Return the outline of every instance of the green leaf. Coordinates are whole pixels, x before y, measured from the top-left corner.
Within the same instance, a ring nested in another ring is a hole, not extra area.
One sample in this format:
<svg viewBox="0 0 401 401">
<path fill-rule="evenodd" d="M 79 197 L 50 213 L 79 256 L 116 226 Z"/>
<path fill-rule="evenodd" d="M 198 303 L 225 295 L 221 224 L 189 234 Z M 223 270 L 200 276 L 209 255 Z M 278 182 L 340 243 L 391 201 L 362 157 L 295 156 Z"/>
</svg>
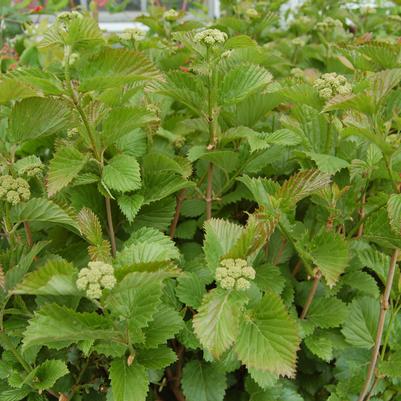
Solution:
<svg viewBox="0 0 401 401">
<path fill-rule="evenodd" d="M 68 127 L 72 118 L 70 105 L 64 101 L 53 98 L 31 97 L 16 103 L 12 109 L 9 119 L 9 140 L 13 143 L 19 143 L 38 138 L 42 136 L 54 134 Z"/>
<path fill-rule="evenodd" d="M 66 295 L 78 295 L 79 293 L 75 283 L 77 278 L 77 270 L 72 264 L 62 259 L 57 259 L 53 260 L 48 260 L 45 265 L 34 271 L 26 275 L 23 280 L 15 289 L 12 293 L 19 294 L 42 295 L 53 295 L 57 296 Z"/>
<path fill-rule="evenodd" d="M 325 173 L 331 174 L 331 175 L 336 173 L 342 169 L 348 167 L 349 163 L 346 161 L 337 157 L 330 155 L 322 154 L 311 152 L 303 152 L 315 162 L 319 170 Z"/>
<path fill-rule="evenodd" d="M 380 292 L 377 283 L 374 277 L 370 274 L 366 272 L 362 271 L 353 271 L 345 274 L 342 278 L 342 283 L 347 285 L 361 293 L 363 295 L 369 295 L 375 298 L 379 298 Z"/>
<path fill-rule="evenodd" d="M 401 376 L 401 354 L 400 350 L 398 350 L 393 353 L 391 353 L 388 359 L 384 361 L 381 361 L 379 365 L 379 370 L 380 374 L 391 378 L 400 378 Z"/>
<path fill-rule="evenodd" d="M 80 231 L 85 238 L 92 244 L 97 245 L 101 245 L 103 241 L 103 235 L 101 225 L 99 220 L 95 213 L 91 209 L 87 208 L 82 208 L 77 216 L 77 219 L 79 226 Z"/>
<path fill-rule="evenodd" d="M 65 225 L 78 231 L 78 227 L 77 224 L 71 216 L 58 205 L 52 201 L 44 198 L 32 198 L 27 202 L 16 206 L 13 212 L 16 218 L 20 221 L 54 223 Z"/>
<path fill-rule="evenodd" d="M 131 341 L 141 337 L 141 330 L 148 325 L 159 306 L 162 293 L 162 279 L 160 275 L 156 273 L 134 272 L 126 275 L 122 281 L 115 286 L 107 298 L 105 303 L 110 310 L 112 315 L 120 320 L 125 320 L 131 337 Z"/>
<path fill-rule="evenodd" d="M 242 227 L 236 224 L 220 219 L 215 219 L 213 218 L 205 222 L 205 232 L 204 249 L 207 263 L 209 267 L 213 269 L 217 268 L 221 257 L 227 254 L 241 236 Z"/>
<path fill-rule="evenodd" d="M 96 313 L 80 313 L 56 304 L 46 304 L 35 313 L 34 317 L 29 320 L 29 324 L 23 336 L 23 351 L 33 346 L 46 346 L 50 348 L 60 349 L 81 341 L 101 339 L 110 341 L 113 337 L 114 333 L 111 328 L 111 323 L 106 319 Z"/>
<path fill-rule="evenodd" d="M 313 335 L 306 337 L 304 341 L 309 350 L 315 355 L 327 362 L 330 362 L 333 358 L 333 345 L 331 341 L 328 337 L 317 334 L 313 334 Z"/>
<path fill-rule="evenodd" d="M 117 107 L 112 109 L 103 123 L 101 136 L 103 145 L 107 147 L 114 143 L 124 136 L 130 133 L 136 129 L 152 122 L 156 120 L 156 116 L 145 108 L 135 107 Z"/>
<path fill-rule="evenodd" d="M 201 361 L 193 360 L 185 365 L 183 371 L 182 384 L 182 388 L 187 401 L 223 401 L 227 384 L 226 381 L 225 373 L 215 365 L 209 364 Z"/>
<path fill-rule="evenodd" d="M 53 387 L 57 380 L 69 373 L 69 371 L 65 362 L 60 360 L 54 359 L 50 359 L 42 363 L 29 373 L 24 381 L 25 383 L 29 383 L 32 387 L 38 390 L 43 390 L 50 389 Z"/>
<path fill-rule="evenodd" d="M 234 349 L 241 361 L 249 368 L 253 368 L 264 371 L 268 371 L 275 374 L 292 377 L 295 373 L 296 355 L 300 342 L 297 324 L 287 312 L 281 299 L 275 293 L 266 293 L 258 305 L 245 316 L 241 325 L 240 332 L 236 340 Z"/>
<path fill-rule="evenodd" d="M 375 340 L 376 331 L 380 310 L 380 306 L 377 300 L 369 297 L 364 297 L 362 298 L 357 298 L 352 301 L 348 318 L 345 322 L 342 331 L 347 342 L 352 345 L 357 347 L 369 349 L 373 347 Z"/>
<path fill-rule="evenodd" d="M 160 73 L 157 69 L 142 53 L 122 48 L 106 47 L 88 60 L 84 60 L 84 64 L 80 70 L 80 83 L 79 90 L 85 92 L 95 90 L 102 90 L 140 81 L 157 80 L 161 77 Z"/>
<path fill-rule="evenodd" d="M 254 64 L 242 65 L 232 68 L 225 74 L 221 83 L 220 92 L 219 90 L 220 103 L 225 105 L 237 103 L 245 99 L 249 96 L 259 91 L 261 91 L 272 81 L 272 77 L 271 73 L 262 67 Z"/>
<path fill-rule="evenodd" d="M 137 194 L 132 195 L 123 195 L 118 197 L 117 202 L 120 209 L 130 224 L 132 223 L 142 206 L 144 201 L 144 196 Z"/>
<path fill-rule="evenodd" d="M 391 228 L 396 234 L 401 235 L 401 194 L 392 194 L 389 198 L 387 205 L 387 210 L 390 224 Z"/>
<path fill-rule="evenodd" d="M 327 298 L 323 298 L 315 298 L 310 308 L 307 316 L 307 320 L 312 322 L 315 326 L 323 328 L 332 328 L 337 327 L 344 323 L 347 317 L 348 313 L 347 305 L 337 298 L 333 297 Z"/>
<path fill-rule="evenodd" d="M 306 197 L 323 188 L 330 183 L 330 175 L 317 170 L 309 170 L 301 171 L 293 175 L 286 181 L 283 184 L 276 195 L 284 201 L 286 205 L 294 205 Z"/>
<path fill-rule="evenodd" d="M 327 282 L 327 284 L 331 287 L 335 285 L 340 275 L 344 272 L 349 260 L 349 255 L 348 244 L 338 233 L 324 231 L 314 237 L 311 253 L 312 259 L 316 266 L 319 268 Z"/>
<path fill-rule="evenodd" d="M 260 388 L 265 389 L 269 388 L 275 385 L 278 379 L 276 375 L 267 371 L 263 371 L 252 368 L 248 368 L 248 372 L 253 380 L 257 383 Z"/>
<path fill-rule="evenodd" d="M 105 184 L 110 188 L 117 191 L 126 192 L 135 190 L 141 187 L 140 168 L 138 163 L 135 157 L 121 154 L 114 157 L 109 161 L 103 170 L 102 179 Z"/>
<path fill-rule="evenodd" d="M 186 272 L 178 277 L 177 282 L 176 293 L 179 300 L 184 304 L 196 309 L 200 306 L 203 297 L 206 291 L 205 286 L 202 282 L 197 274 L 190 272 Z"/>
<path fill-rule="evenodd" d="M 113 401 L 126 401 L 130 400 L 141 401 L 145 401 L 148 393 L 149 379 L 145 367 L 136 362 L 134 362 L 130 367 L 124 359 L 116 359 L 111 363 L 110 370 L 110 375 L 113 398 Z"/>
<path fill-rule="evenodd" d="M 219 289 L 214 289 L 204 296 L 199 312 L 193 319 L 193 323 L 194 331 L 204 348 L 212 354 L 215 359 L 219 358 L 234 343 L 238 336 L 241 317 L 241 312 L 243 301 L 235 292 L 231 292 Z"/>
<path fill-rule="evenodd" d="M 165 343 L 168 340 L 174 337 L 183 327 L 183 321 L 179 313 L 171 307 L 164 304 L 158 307 L 147 327 L 144 331 L 145 337 L 145 345 L 149 348 L 153 348 Z"/>
<path fill-rule="evenodd" d="M 79 172 L 83 169 L 88 160 L 88 156 L 80 152 L 72 146 L 66 146 L 68 147 L 63 147 L 57 150 L 53 158 L 49 164 L 49 170 L 47 180 L 47 190 L 50 197 L 52 196 L 65 187 L 78 176 Z"/>
<path fill-rule="evenodd" d="M 31 393 L 31 389 L 29 387 L 10 389 L 8 385 L 7 384 L 8 389 L 3 389 L 0 393 L 0 401 L 19 401 L 23 399 L 30 393 Z"/>
<path fill-rule="evenodd" d="M 138 363 L 149 369 L 163 369 L 168 366 L 172 364 L 177 360 L 177 356 L 173 350 L 165 345 L 161 345 L 157 348 L 149 349 L 139 349 L 136 355 L 136 359 Z"/>
<path fill-rule="evenodd" d="M 96 21 L 88 16 L 83 18 L 77 18 L 67 23 L 68 25 L 67 29 L 62 28 L 58 22 L 54 23 L 50 28 L 46 30 L 40 43 L 40 47 L 60 47 L 69 46 L 75 49 L 84 49 L 93 48 L 104 43 L 103 35 Z"/>
</svg>

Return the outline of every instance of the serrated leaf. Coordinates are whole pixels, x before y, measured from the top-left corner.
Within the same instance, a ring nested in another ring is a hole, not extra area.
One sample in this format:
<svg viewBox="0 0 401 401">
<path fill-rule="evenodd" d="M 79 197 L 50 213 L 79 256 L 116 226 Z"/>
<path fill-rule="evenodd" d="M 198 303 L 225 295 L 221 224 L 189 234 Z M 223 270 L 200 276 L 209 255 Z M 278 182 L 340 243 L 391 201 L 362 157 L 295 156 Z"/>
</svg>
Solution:
<svg viewBox="0 0 401 401">
<path fill-rule="evenodd" d="M 141 329 L 147 326 L 159 306 L 162 293 L 162 279 L 158 273 L 133 272 L 126 275 L 124 279 L 115 286 L 106 300 L 106 304 L 111 312 L 112 316 L 125 321 L 132 341 L 141 337 Z"/>
<path fill-rule="evenodd" d="M 117 198 L 117 202 L 119 207 L 121 211 L 129 222 L 132 223 L 144 202 L 144 196 L 137 194 L 133 195 L 123 195 Z"/>
<path fill-rule="evenodd" d="M 93 90 L 102 90 L 140 81 L 157 80 L 161 77 L 160 73 L 154 65 L 142 53 L 122 48 L 116 48 L 106 47 L 88 60 L 80 71 L 80 83 L 79 90 L 85 92 Z"/>
<path fill-rule="evenodd" d="M 136 358 L 137 361 L 146 368 L 151 369 L 163 369 L 168 366 L 172 364 L 177 360 L 177 356 L 175 352 L 170 348 L 165 345 L 160 345 L 159 347 L 151 349 L 141 349 L 137 351 Z"/>
<path fill-rule="evenodd" d="M 323 172 L 323 173 L 334 174 L 341 170 L 341 169 L 346 168 L 350 165 L 347 161 L 331 155 L 322 154 L 311 152 L 303 152 L 315 162 L 319 170 Z"/>
<path fill-rule="evenodd" d="M 36 222 L 55 223 L 65 225 L 78 231 L 78 227 L 77 224 L 71 216 L 58 205 L 52 201 L 44 198 L 33 198 L 28 201 L 15 207 L 13 212 L 16 218 L 20 221 Z"/>
<path fill-rule="evenodd" d="M 96 215 L 91 209 L 87 208 L 82 208 L 78 214 L 77 219 L 80 231 L 85 238 L 92 244 L 101 245 L 103 241 L 103 235 L 102 230 L 99 219 Z"/>
<path fill-rule="evenodd" d="M 69 25 L 65 28 L 61 27 L 59 22 L 54 23 L 49 29 L 47 29 L 39 45 L 41 47 L 60 47 L 69 46 L 75 49 L 83 49 L 92 47 L 92 48 L 104 43 L 102 33 L 97 23 L 94 19 L 85 16 L 82 18 L 77 18 L 72 20 L 67 23 Z"/>
<path fill-rule="evenodd" d="M 165 343 L 181 330 L 183 326 L 183 321 L 179 313 L 171 307 L 163 304 L 157 310 L 152 317 L 152 319 L 144 331 L 145 337 L 145 345 L 149 348 L 153 348 Z"/>
<path fill-rule="evenodd" d="M 88 160 L 88 156 L 80 152 L 72 146 L 66 146 L 68 147 L 63 147 L 57 150 L 49 164 L 49 168 L 47 180 L 47 188 L 49 196 L 52 196 L 65 187 L 76 178 L 87 162 Z"/>
<path fill-rule="evenodd" d="M 183 371 L 182 383 L 182 388 L 187 401 L 223 401 L 227 384 L 226 381 L 225 373 L 214 365 L 195 360 L 193 360 L 185 365 Z"/>
<path fill-rule="evenodd" d="M 307 320 L 313 323 L 315 326 L 323 328 L 332 328 L 337 327 L 344 323 L 347 317 L 348 313 L 347 305 L 337 298 L 333 297 L 327 298 L 320 298 L 322 297 L 314 299 L 307 316 Z"/>
<path fill-rule="evenodd" d="M 32 97 L 16 103 L 12 109 L 9 119 L 9 138 L 12 143 L 19 143 L 38 138 L 42 136 L 54 134 L 68 126 L 72 118 L 69 104 L 61 100 L 52 98 Z"/>
<path fill-rule="evenodd" d="M 387 205 L 387 210 L 390 224 L 391 228 L 396 234 L 401 235 L 401 194 L 392 194 L 389 198 Z"/>
<path fill-rule="evenodd" d="M 276 375 L 272 373 L 267 371 L 263 371 L 252 368 L 247 368 L 248 372 L 251 377 L 257 384 L 260 388 L 265 389 L 269 388 L 275 385 L 278 379 Z"/>
<path fill-rule="evenodd" d="M 29 373 L 24 381 L 25 383 L 29 383 L 32 387 L 38 390 L 44 390 L 49 389 L 53 387 L 57 380 L 69 373 L 69 371 L 65 362 L 60 360 L 54 359 L 50 359 L 42 363 Z"/>
<path fill-rule="evenodd" d="M 329 338 L 324 336 L 320 336 L 317 334 L 313 334 L 313 335 L 306 337 L 304 341 L 309 350 L 315 355 L 327 362 L 330 362 L 333 358 L 333 345 Z"/>
<path fill-rule="evenodd" d="M 110 375 L 113 398 L 113 401 L 126 401 L 130 400 L 141 401 L 145 401 L 148 393 L 149 379 L 145 367 L 134 361 L 134 363 L 129 367 L 125 359 L 114 359 L 110 367 Z"/>
<path fill-rule="evenodd" d="M 262 67 L 254 64 L 248 65 L 240 65 L 229 70 L 227 74 L 225 74 L 220 86 L 220 103 L 225 105 L 238 103 L 253 94 L 264 89 L 272 81 L 272 77 L 271 73 Z"/>
<path fill-rule="evenodd" d="M 377 324 L 379 318 L 380 308 L 379 303 L 375 299 L 367 297 L 357 298 L 352 301 L 348 318 L 345 322 L 342 331 L 348 343 L 356 347 L 369 349 L 373 347 L 375 339 Z"/>
<path fill-rule="evenodd" d="M 398 350 L 392 353 L 391 353 L 387 360 L 381 361 L 379 365 L 379 370 L 380 374 L 391 378 L 400 378 L 401 376 L 401 352 Z"/>
<path fill-rule="evenodd" d="M 198 275 L 190 272 L 186 272 L 178 277 L 177 282 L 176 293 L 179 300 L 184 304 L 196 309 L 200 306 L 203 297 L 206 291 L 205 286 L 200 279 Z"/>
<path fill-rule="evenodd" d="M 27 350 L 33 346 L 46 346 L 50 348 L 60 349 L 80 341 L 101 339 L 106 340 L 112 340 L 114 333 L 111 324 L 106 318 L 95 313 L 84 313 L 76 312 L 66 307 L 55 304 L 46 304 L 35 313 L 34 317 L 29 320 L 29 324 L 23 336 L 23 350 Z"/>
<path fill-rule="evenodd" d="M 70 263 L 61 259 L 56 259 L 54 260 L 48 260 L 45 265 L 26 275 L 23 280 L 15 289 L 12 293 L 19 294 L 42 295 L 53 295 L 57 296 L 64 295 L 78 295 L 79 293 L 75 283 L 77 278 L 77 269 Z"/>
<path fill-rule="evenodd" d="M 365 295 L 369 295 L 375 298 L 379 298 L 380 292 L 377 283 L 374 277 L 370 274 L 366 272 L 362 271 L 353 271 L 345 274 L 342 278 L 342 282 L 352 288 Z"/>
<path fill-rule="evenodd" d="M 301 171 L 293 175 L 286 181 L 283 184 L 277 192 L 276 196 L 283 199 L 286 204 L 294 205 L 304 198 L 310 195 L 316 191 L 324 187 L 330 183 L 330 175 L 319 171 L 320 170 L 310 170 Z"/>
<path fill-rule="evenodd" d="M 103 170 L 102 179 L 105 184 L 111 189 L 122 192 L 126 192 L 135 190 L 141 187 L 140 167 L 135 157 L 121 154 L 114 157 L 109 161 Z"/>
<path fill-rule="evenodd" d="M 298 328 L 296 323 L 286 310 L 282 301 L 275 293 L 267 293 L 253 310 L 249 311 L 248 315 L 244 319 L 234 349 L 240 359 L 247 367 L 269 372 L 279 375 L 287 376 L 291 377 L 295 374 L 296 356 L 300 341 L 298 333 Z"/>
<path fill-rule="evenodd" d="M 236 242 L 240 237 L 242 231 L 242 227 L 236 224 L 220 219 L 215 219 L 213 218 L 205 222 L 205 235 L 204 246 L 205 256 L 209 267 L 215 269 L 219 264 L 220 258 L 224 255 L 229 252 Z"/>
<path fill-rule="evenodd" d="M 243 300 L 236 294 L 232 292 L 228 292 L 221 289 L 214 289 L 204 296 L 199 312 L 193 319 L 193 323 L 194 331 L 204 348 L 212 354 L 214 358 L 218 359 L 235 341 L 238 335 L 241 316 L 241 311 Z"/>
<path fill-rule="evenodd" d="M 124 136 L 132 132 L 137 128 L 142 127 L 156 120 L 156 116 L 145 108 L 135 107 L 114 107 L 103 122 L 101 136 L 103 145 L 107 147 L 114 143 Z"/>
<path fill-rule="evenodd" d="M 349 252 L 347 243 L 339 234 L 331 232 L 324 232 L 317 234 L 313 240 L 313 248 L 311 252 L 312 259 L 315 264 L 321 271 L 329 286 L 331 287 L 335 285 L 340 275 L 344 272 L 349 260 Z"/>
</svg>

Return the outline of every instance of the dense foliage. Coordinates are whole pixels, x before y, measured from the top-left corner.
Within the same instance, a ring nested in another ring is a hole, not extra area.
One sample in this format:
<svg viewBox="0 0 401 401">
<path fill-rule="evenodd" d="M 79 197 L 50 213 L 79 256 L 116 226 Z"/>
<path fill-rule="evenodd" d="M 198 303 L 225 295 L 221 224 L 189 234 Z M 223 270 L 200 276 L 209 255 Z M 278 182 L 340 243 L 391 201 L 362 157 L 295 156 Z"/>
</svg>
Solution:
<svg viewBox="0 0 401 401">
<path fill-rule="evenodd" d="M 133 28 L 119 35 L 103 33 L 91 16 L 76 11 L 59 14 L 53 25 L 26 26 L 23 33 L 8 33 L 7 44 L 19 54 L 14 63 L 3 64 L 0 79 L 0 347 L 0 401 L 91 401 L 303 401 L 400 401 L 401 387 L 401 278 L 399 267 L 401 241 L 400 146 L 401 74 L 400 11 L 397 7 L 351 8 L 346 2 L 313 0 L 287 15 L 276 13 L 281 2 L 227 2 L 224 16 L 212 24 L 186 18 L 182 12 L 157 8 L 137 19 L 149 27 L 148 33 Z"/>
</svg>

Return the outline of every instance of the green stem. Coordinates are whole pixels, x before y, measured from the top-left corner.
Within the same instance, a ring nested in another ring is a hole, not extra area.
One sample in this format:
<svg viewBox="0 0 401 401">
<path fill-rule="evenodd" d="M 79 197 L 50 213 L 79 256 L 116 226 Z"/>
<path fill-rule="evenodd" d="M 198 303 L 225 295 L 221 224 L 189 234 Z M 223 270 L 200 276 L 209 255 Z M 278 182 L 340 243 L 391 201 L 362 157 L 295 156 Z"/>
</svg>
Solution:
<svg viewBox="0 0 401 401">
<path fill-rule="evenodd" d="M 71 80 L 69 65 L 70 64 L 71 46 L 65 46 L 64 67 L 65 78 L 67 86 L 67 89 L 73 103 L 79 114 L 87 132 L 91 143 L 91 146 L 97 160 L 99 161 L 101 160 L 101 156 L 97 148 L 95 137 L 94 133 L 91 127 L 88 119 L 84 111 L 81 106 L 78 98 L 74 90 Z"/>
</svg>

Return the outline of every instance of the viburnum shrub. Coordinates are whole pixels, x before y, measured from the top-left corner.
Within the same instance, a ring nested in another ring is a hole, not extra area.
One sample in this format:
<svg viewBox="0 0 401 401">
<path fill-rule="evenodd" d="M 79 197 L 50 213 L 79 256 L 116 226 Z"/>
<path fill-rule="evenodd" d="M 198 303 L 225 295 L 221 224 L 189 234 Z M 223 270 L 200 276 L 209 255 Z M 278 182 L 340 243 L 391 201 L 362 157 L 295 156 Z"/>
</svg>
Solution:
<svg viewBox="0 0 401 401">
<path fill-rule="evenodd" d="M 292 13 L 278 12 L 283 2 L 222 2 L 223 17 L 213 22 L 184 18 L 184 12 L 154 7 L 138 20 L 149 27 L 148 32 L 133 29 L 117 34 L 103 33 L 91 15 L 77 11 L 61 13 L 51 25 L 26 26 L 21 52 L 31 54 L 0 76 L 0 401 L 322 401 L 398 401 L 401 393 L 401 278 L 399 267 L 401 240 L 401 158 L 400 145 L 401 75 L 399 7 L 351 8 L 347 2 L 307 1 Z"/>
</svg>

